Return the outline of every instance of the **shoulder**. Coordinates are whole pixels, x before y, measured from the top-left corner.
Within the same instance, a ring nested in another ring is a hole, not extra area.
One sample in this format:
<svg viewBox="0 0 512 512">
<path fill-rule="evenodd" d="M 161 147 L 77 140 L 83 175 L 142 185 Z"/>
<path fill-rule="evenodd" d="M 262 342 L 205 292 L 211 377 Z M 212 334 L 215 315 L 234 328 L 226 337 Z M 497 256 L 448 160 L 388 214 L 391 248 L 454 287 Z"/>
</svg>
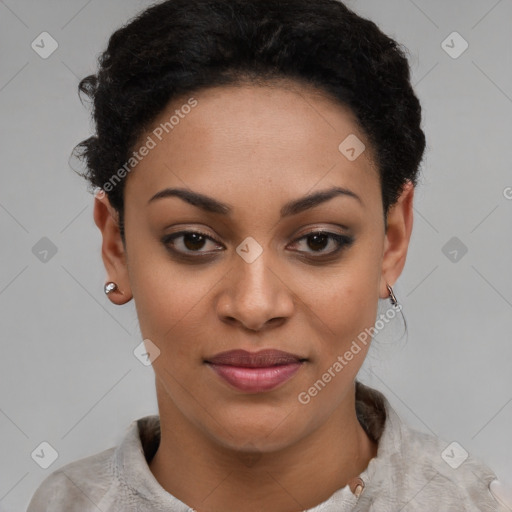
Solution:
<svg viewBox="0 0 512 512">
<path fill-rule="evenodd" d="M 438 437 L 410 428 L 405 428 L 406 436 L 405 446 L 408 451 L 412 488 L 418 491 L 417 495 L 411 496 L 412 500 L 425 506 L 435 500 L 441 509 L 455 510 L 457 506 L 462 510 L 479 512 L 488 511 L 504 512 L 509 510 L 503 502 L 499 501 L 493 489 L 493 483 L 497 482 L 497 476 L 484 462 L 473 456 L 457 441 L 448 442 Z"/>
<path fill-rule="evenodd" d="M 492 470 L 480 460 L 474 457 L 458 442 L 446 440 L 429 433 L 423 432 L 410 426 L 401 419 L 382 392 L 364 385 L 359 385 L 357 399 L 361 401 L 360 410 L 367 432 L 378 439 L 378 452 L 376 457 L 370 461 L 366 473 L 369 485 L 359 500 L 360 510 L 366 510 L 373 506 L 377 510 L 389 510 L 398 508 L 403 512 L 430 512 L 435 507 L 439 511 L 512 512 L 512 488 L 502 484 Z"/>
<path fill-rule="evenodd" d="M 147 458 L 151 457 L 157 447 L 159 440 L 159 415 L 150 415 L 132 421 L 126 428 L 119 444 L 90 456 L 68 463 L 48 476 L 36 490 L 29 505 L 27 512 L 90 512 L 122 510 L 134 510 L 142 499 L 146 499 L 147 494 L 151 500 L 152 494 L 145 486 L 158 487 L 147 465 Z"/>
<path fill-rule="evenodd" d="M 110 487 L 114 476 L 112 469 L 113 456 L 116 448 L 112 447 L 96 454 L 69 463 L 47 476 L 35 491 L 26 512 L 43 512 L 47 511 L 58 512 L 70 512 L 77 511 L 86 512 L 98 510 L 97 506 Z"/>
<path fill-rule="evenodd" d="M 397 435 L 395 439 L 401 446 L 395 454 L 397 464 L 395 485 L 397 490 L 397 502 L 403 504 L 403 512 L 431 510 L 434 502 L 438 510 L 454 511 L 459 510 L 482 512 L 512 512 L 512 502 L 508 501 L 507 495 L 510 490 L 500 485 L 496 475 L 485 463 L 471 455 L 457 440 L 449 442 L 439 437 L 415 429 L 402 422 L 391 412 L 392 419 L 395 423 Z"/>
</svg>

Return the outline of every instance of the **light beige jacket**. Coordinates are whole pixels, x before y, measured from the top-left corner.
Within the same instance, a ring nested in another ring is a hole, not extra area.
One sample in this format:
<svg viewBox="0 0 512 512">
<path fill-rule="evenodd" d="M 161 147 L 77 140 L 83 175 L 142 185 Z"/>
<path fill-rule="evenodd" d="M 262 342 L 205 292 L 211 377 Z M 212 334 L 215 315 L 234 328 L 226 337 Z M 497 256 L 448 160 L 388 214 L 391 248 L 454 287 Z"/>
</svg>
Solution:
<svg viewBox="0 0 512 512">
<path fill-rule="evenodd" d="M 356 381 L 356 407 L 358 418 L 370 437 L 378 442 L 378 451 L 365 470 L 324 502 L 304 512 L 508 512 L 512 510 L 494 490 L 496 475 L 483 463 L 466 454 L 462 448 L 410 427 L 402 421 L 381 392 Z M 117 446 L 85 458 L 71 462 L 49 475 L 37 489 L 26 512 L 194 512 L 191 508 L 163 489 L 150 471 L 148 464 L 158 447 L 160 437 L 159 416 L 153 415 L 134 420 L 129 426 L 121 443 Z"/>
</svg>

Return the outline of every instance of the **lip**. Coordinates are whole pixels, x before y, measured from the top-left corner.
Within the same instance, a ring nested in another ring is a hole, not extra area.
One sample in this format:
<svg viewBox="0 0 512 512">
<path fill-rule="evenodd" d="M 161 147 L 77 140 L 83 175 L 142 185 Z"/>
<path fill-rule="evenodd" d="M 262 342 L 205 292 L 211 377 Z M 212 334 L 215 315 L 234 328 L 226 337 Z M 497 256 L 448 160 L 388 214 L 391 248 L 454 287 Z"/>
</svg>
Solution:
<svg viewBox="0 0 512 512">
<path fill-rule="evenodd" d="M 219 365 L 226 365 L 251 368 L 260 368 L 288 364 L 292 364 L 305 361 L 307 359 L 298 355 L 274 349 L 266 349 L 255 352 L 250 352 L 241 349 L 237 349 L 217 354 L 209 359 L 205 360 L 208 363 Z"/>
<path fill-rule="evenodd" d="M 218 354 L 204 361 L 217 374 L 233 387 L 244 392 L 257 393 L 272 390 L 283 384 L 295 375 L 307 359 L 297 355 L 273 349 L 268 349 L 257 352 L 248 352 L 244 350 L 234 350 Z"/>
</svg>

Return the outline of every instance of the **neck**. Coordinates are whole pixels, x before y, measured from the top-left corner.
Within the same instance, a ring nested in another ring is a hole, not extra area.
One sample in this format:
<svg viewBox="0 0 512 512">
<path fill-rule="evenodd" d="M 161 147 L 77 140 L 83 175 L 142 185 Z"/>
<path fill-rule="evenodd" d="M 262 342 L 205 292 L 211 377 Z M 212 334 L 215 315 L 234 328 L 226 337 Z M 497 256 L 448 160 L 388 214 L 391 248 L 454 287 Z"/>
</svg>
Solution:
<svg viewBox="0 0 512 512">
<path fill-rule="evenodd" d="M 252 512 L 260 511 L 277 512 L 285 510 L 304 510 L 320 504 L 366 469 L 370 460 L 377 455 L 377 444 L 369 438 L 357 419 L 355 405 L 355 391 L 347 393 L 346 398 L 324 424 L 302 439 L 277 451 L 263 452 L 256 450 L 236 450 L 223 446 L 207 436 L 187 419 L 159 386 L 157 380 L 157 394 L 159 406 L 161 437 L 159 448 L 149 465 L 152 473 L 163 488 L 182 502 L 200 512 L 204 510 L 212 511 L 241 510 Z"/>
</svg>

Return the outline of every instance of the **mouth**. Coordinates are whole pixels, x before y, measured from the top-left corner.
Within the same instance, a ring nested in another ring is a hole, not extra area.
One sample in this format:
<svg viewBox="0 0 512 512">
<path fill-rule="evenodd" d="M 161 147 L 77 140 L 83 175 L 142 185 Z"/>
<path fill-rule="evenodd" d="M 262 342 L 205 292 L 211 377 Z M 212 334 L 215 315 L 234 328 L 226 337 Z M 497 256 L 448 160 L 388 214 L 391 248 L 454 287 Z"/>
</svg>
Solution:
<svg viewBox="0 0 512 512">
<path fill-rule="evenodd" d="M 307 360 L 307 359 L 297 355 L 277 350 L 268 349 L 253 353 L 242 350 L 234 350 L 218 354 L 204 361 L 220 377 L 232 387 L 238 390 L 250 393 L 258 393 L 272 390 L 280 386 L 294 376 Z"/>
<path fill-rule="evenodd" d="M 257 352 L 250 352 L 239 349 L 220 353 L 206 360 L 206 363 L 218 365 L 225 365 L 250 368 L 266 368 L 280 365 L 284 365 L 305 362 L 307 359 L 294 354 L 273 349 L 268 349 Z"/>
</svg>

